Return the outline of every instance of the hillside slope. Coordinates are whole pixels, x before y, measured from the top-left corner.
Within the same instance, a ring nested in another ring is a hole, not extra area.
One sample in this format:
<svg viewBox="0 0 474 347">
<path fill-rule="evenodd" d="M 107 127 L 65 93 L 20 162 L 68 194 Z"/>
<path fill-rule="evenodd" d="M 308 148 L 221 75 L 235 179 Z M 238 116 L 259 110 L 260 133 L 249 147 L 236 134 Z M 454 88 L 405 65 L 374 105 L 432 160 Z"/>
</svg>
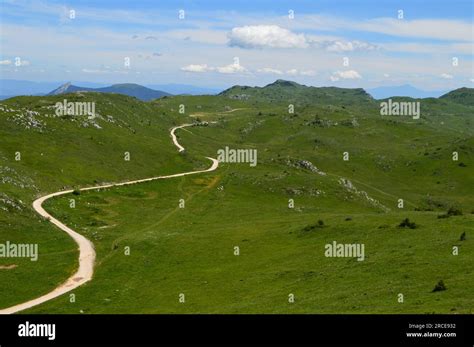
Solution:
<svg viewBox="0 0 474 347">
<path fill-rule="evenodd" d="M 463 87 L 465 88 L 460 88 L 449 92 L 441 96 L 440 99 L 451 101 L 455 103 L 457 103 L 470 106 L 474 106 L 474 88 L 469 88 Z"/>
</svg>

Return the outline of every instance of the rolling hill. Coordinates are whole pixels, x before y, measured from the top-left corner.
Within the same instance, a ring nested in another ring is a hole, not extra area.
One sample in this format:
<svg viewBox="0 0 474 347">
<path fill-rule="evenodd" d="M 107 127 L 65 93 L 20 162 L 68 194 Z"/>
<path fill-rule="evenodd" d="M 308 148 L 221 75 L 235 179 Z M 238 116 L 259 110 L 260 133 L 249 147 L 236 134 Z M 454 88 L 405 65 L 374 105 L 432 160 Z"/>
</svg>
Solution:
<svg viewBox="0 0 474 347">
<path fill-rule="evenodd" d="M 440 99 L 457 103 L 470 106 L 474 106 L 474 89 L 472 88 L 461 88 L 454 90 L 447 93 L 441 96 Z"/>
<path fill-rule="evenodd" d="M 274 82 L 263 87 L 235 86 L 225 90 L 218 94 L 232 99 L 243 100 L 247 100 L 252 103 L 257 102 L 294 103 L 298 105 L 308 105 L 329 104 L 345 106 L 355 104 L 362 106 L 368 106 L 374 102 L 373 98 L 361 88 L 352 89 L 332 87 L 310 87 L 293 82 L 279 79 Z"/>
</svg>

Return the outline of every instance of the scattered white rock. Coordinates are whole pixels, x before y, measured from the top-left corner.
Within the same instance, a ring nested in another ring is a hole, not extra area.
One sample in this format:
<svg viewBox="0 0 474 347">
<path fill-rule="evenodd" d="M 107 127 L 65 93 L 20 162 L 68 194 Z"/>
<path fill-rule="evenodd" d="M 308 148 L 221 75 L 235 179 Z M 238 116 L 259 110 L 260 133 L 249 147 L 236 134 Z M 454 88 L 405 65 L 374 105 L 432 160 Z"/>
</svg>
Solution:
<svg viewBox="0 0 474 347">
<path fill-rule="evenodd" d="M 382 204 L 377 200 L 370 197 L 367 192 L 363 191 L 359 191 L 352 183 L 351 181 L 345 178 L 340 178 L 338 181 L 345 189 L 351 193 L 361 197 L 367 201 L 373 206 L 381 209 L 385 212 L 389 212 L 391 210 L 390 209 Z"/>
<path fill-rule="evenodd" d="M 38 192 L 38 188 L 34 185 L 34 181 L 27 176 L 23 176 L 17 173 L 14 169 L 7 166 L 0 166 L 0 184 L 9 184 L 23 189 L 27 188 L 28 189 L 32 189 Z"/>
<path fill-rule="evenodd" d="M 313 164 L 310 161 L 306 160 L 299 160 L 287 159 L 287 165 L 291 167 L 305 169 L 323 176 L 326 176 L 326 173 L 320 170 Z"/>
<path fill-rule="evenodd" d="M 4 193 L 0 193 L 0 209 L 9 212 L 12 210 L 15 210 L 22 211 L 25 206 L 25 205 L 21 200 L 12 198 L 8 196 L 8 195 Z"/>
</svg>

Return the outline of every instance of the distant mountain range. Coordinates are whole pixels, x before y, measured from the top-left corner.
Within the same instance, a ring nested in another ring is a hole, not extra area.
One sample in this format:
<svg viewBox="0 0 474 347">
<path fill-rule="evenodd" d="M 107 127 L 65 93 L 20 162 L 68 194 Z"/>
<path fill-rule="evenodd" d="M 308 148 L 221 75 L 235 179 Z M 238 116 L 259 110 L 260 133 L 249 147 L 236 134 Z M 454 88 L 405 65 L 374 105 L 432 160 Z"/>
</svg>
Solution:
<svg viewBox="0 0 474 347">
<path fill-rule="evenodd" d="M 0 100 L 19 95 L 55 95 L 83 91 L 124 94 L 146 101 L 166 96 L 182 94 L 197 95 L 219 95 L 237 99 L 246 99 L 250 98 L 254 100 L 265 99 L 277 102 L 282 100 L 308 104 L 329 103 L 336 105 L 349 105 L 351 101 L 366 103 L 374 99 L 385 99 L 393 97 L 427 98 L 432 97 L 469 105 L 473 104 L 472 88 L 460 88 L 450 92 L 446 91 L 424 91 L 408 85 L 389 87 L 380 87 L 365 90 L 361 88 L 315 87 L 303 85 L 292 81 L 278 80 L 263 87 L 233 86 L 219 93 L 219 89 L 200 87 L 182 84 L 160 84 L 144 86 L 132 83 L 116 84 L 109 86 L 103 84 L 88 82 L 78 82 L 81 86 L 69 82 L 62 84 L 58 87 L 58 82 L 37 82 L 17 80 L 0 80 Z"/>
<path fill-rule="evenodd" d="M 0 79 L 0 99 L 4 99 L 10 97 L 22 95 L 46 95 L 52 90 L 65 83 L 64 81 L 60 82 L 38 82 L 22 80 Z M 78 84 L 84 87 L 93 88 L 105 87 L 107 85 L 98 83 L 86 82 L 78 82 Z"/>
<path fill-rule="evenodd" d="M 164 96 L 170 96 L 171 94 L 161 91 L 152 89 L 136 84 L 129 83 L 123 84 L 115 84 L 111 86 L 107 87 L 99 88 L 91 88 L 75 86 L 69 82 L 55 89 L 46 95 L 56 95 L 76 92 L 83 91 L 90 92 L 109 93 L 113 93 L 126 95 L 134 97 L 144 101 L 147 101 L 163 97 Z"/>
<path fill-rule="evenodd" d="M 400 96 L 410 97 L 414 98 L 418 98 L 439 97 L 447 92 L 447 90 L 441 91 L 427 91 L 416 88 L 410 85 L 403 85 L 399 86 L 386 86 L 369 89 L 365 89 L 370 94 L 376 99 L 383 99 L 391 97 Z"/>
<path fill-rule="evenodd" d="M 0 79 L 0 100 L 15 96 L 24 95 L 46 95 L 59 86 L 66 84 L 66 81 L 47 82 L 38 82 L 22 80 Z M 182 84 L 153 84 L 143 86 L 156 91 L 160 91 L 174 95 L 182 94 L 195 95 L 214 95 L 219 93 L 223 89 L 217 88 L 211 88 Z M 75 81 L 73 82 L 67 82 L 74 86 L 80 86 L 81 90 L 104 88 L 108 87 L 108 84 L 79 81 Z"/>
</svg>

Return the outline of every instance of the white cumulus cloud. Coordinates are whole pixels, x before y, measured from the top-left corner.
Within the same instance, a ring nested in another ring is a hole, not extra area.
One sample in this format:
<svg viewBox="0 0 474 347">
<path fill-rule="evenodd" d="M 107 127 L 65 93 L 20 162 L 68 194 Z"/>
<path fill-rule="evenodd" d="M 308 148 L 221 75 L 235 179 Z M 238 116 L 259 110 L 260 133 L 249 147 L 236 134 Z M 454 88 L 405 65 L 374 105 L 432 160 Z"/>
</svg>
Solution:
<svg viewBox="0 0 474 347">
<path fill-rule="evenodd" d="M 286 73 L 286 74 L 291 75 L 296 75 L 298 74 L 298 70 L 296 69 L 289 69 L 291 70 L 287 70 Z"/>
<path fill-rule="evenodd" d="M 300 75 L 305 76 L 314 76 L 318 73 L 317 72 L 313 70 L 303 70 L 299 71 L 298 69 L 292 69 L 284 71 L 272 68 L 267 67 L 267 68 L 258 69 L 257 72 L 261 73 L 274 74 L 280 75 L 284 74 L 292 76 Z"/>
<path fill-rule="evenodd" d="M 10 65 L 11 63 L 11 61 L 9 60 L 1 60 L 0 63 L 0 65 Z"/>
<path fill-rule="evenodd" d="M 239 64 L 237 64 L 233 63 L 235 64 L 230 64 L 225 66 L 219 67 L 216 68 L 216 71 L 220 73 L 227 74 L 231 74 L 236 73 L 243 72 L 247 71 L 244 67 Z"/>
<path fill-rule="evenodd" d="M 181 68 L 182 71 L 191 72 L 195 72 L 199 73 L 204 72 L 211 71 L 214 69 L 210 67 L 209 68 L 207 64 L 191 64 Z"/>
<path fill-rule="evenodd" d="M 378 49 L 378 46 L 369 43 L 358 41 L 357 40 L 353 41 L 334 40 L 332 41 L 315 41 L 314 44 L 321 47 L 325 48 L 328 52 L 341 52 L 362 51 L 372 51 Z"/>
<path fill-rule="evenodd" d="M 330 80 L 334 82 L 343 79 L 358 79 L 362 78 L 360 74 L 357 71 L 353 70 L 349 70 L 345 71 L 337 71 L 333 73 L 330 77 Z"/>
<path fill-rule="evenodd" d="M 453 77 L 453 75 L 445 73 L 443 73 L 439 76 L 442 78 L 447 79 L 452 79 Z"/>
<path fill-rule="evenodd" d="M 232 74 L 241 72 L 245 72 L 248 70 L 239 64 L 234 63 L 228 65 L 217 67 L 208 66 L 207 64 L 192 64 L 185 66 L 181 68 L 182 71 L 199 73 L 208 72 L 212 71 L 224 74 Z"/>
<path fill-rule="evenodd" d="M 316 71 L 312 70 L 304 70 L 300 72 L 301 75 L 306 76 L 314 76 L 318 73 Z"/>
<path fill-rule="evenodd" d="M 297 34 L 276 25 L 255 25 L 251 26 L 235 27 L 228 35 L 229 41 L 229 45 L 244 48 L 304 48 L 308 47 L 308 42 L 303 34 Z"/>
<path fill-rule="evenodd" d="M 284 73 L 281 70 L 270 68 L 267 67 L 267 68 L 258 69 L 257 72 L 271 74 L 276 74 L 280 75 Z"/>
<path fill-rule="evenodd" d="M 330 52 L 370 51 L 378 49 L 378 46 L 370 43 L 354 40 L 355 41 L 347 41 L 342 39 L 334 40 L 322 40 L 313 36 L 308 36 L 301 33 L 295 33 L 289 30 L 276 25 L 254 25 L 250 26 L 236 27 L 228 33 L 229 45 L 248 49 L 255 48 L 306 48 L 311 47 L 323 49 Z"/>
</svg>

